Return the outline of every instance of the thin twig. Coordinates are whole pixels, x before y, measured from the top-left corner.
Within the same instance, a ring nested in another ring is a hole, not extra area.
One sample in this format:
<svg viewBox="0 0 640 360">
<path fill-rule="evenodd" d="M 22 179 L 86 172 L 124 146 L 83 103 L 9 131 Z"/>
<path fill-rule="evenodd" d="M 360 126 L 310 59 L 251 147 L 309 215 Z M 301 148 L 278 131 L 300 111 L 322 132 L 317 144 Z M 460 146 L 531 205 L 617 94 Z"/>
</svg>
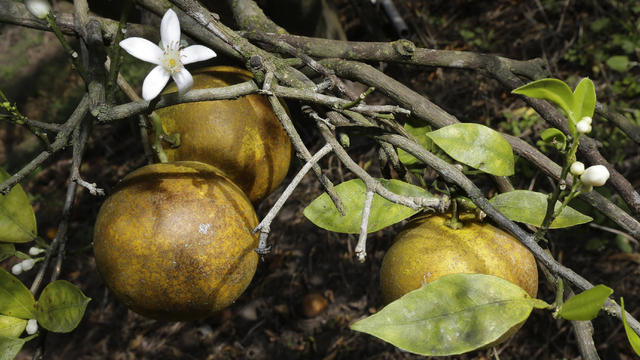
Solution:
<svg viewBox="0 0 640 360">
<path fill-rule="evenodd" d="M 307 173 L 318 161 L 332 150 L 331 146 L 329 144 L 325 144 L 322 148 L 313 155 L 298 172 L 288 185 L 284 191 L 260 223 L 253 231 L 254 233 L 260 231 L 259 243 L 256 252 L 259 254 L 266 254 L 270 248 L 266 243 L 270 230 L 270 225 L 284 204 Z"/>
<path fill-rule="evenodd" d="M 366 258 L 366 243 L 368 231 L 368 226 L 371 209 L 372 204 L 374 196 L 374 191 L 367 189 L 364 203 L 360 227 L 360 232 L 357 244 L 355 248 L 355 254 L 359 262 L 364 262 Z"/>
</svg>

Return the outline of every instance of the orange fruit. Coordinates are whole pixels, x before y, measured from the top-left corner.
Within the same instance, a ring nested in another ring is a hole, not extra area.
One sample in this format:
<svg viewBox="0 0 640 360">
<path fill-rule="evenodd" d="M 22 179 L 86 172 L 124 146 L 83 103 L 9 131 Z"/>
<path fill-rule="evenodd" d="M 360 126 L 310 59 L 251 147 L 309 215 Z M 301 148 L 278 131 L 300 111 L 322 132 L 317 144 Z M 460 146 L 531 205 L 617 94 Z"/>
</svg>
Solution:
<svg viewBox="0 0 640 360">
<path fill-rule="evenodd" d="M 157 110 L 166 133 L 180 133 L 181 143 L 177 148 L 163 146 L 169 161 L 193 160 L 210 164 L 219 168 L 245 192 L 251 201 L 259 201 L 272 192 L 283 180 L 288 172 L 291 156 L 291 142 L 264 95 L 252 94 L 233 100 L 206 101 L 180 104 Z M 194 89 L 224 87 L 250 80 L 253 76 L 248 72 L 238 68 L 226 66 L 216 66 L 201 69 L 194 72 Z M 171 84 L 165 93 L 177 92 L 176 86 Z"/>
<path fill-rule="evenodd" d="M 97 268 L 107 286 L 127 307 L 145 316 L 162 320 L 190 320 L 204 318 L 228 306 L 243 293 L 255 273 L 258 257 L 254 250 L 257 246 L 257 236 L 251 232 L 258 222 L 251 203 L 243 192 L 219 170 L 210 165 L 197 162 L 176 162 L 149 165 L 136 170 L 126 176 L 101 206 L 94 228 L 94 251 Z"/>
</svg>

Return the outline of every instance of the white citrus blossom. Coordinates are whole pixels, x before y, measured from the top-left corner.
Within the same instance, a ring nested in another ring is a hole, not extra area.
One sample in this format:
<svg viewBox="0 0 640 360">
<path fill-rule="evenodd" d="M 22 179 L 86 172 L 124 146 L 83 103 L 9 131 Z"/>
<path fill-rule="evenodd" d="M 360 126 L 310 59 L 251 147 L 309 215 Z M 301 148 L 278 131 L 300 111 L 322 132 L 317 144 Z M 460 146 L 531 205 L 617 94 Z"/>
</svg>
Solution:
<svg viewBox="0 0 640 360">
<path fill-rule="evenodd" d="M 193 45 L 180 49 L 180 25 L 179 20 L 175 12 L 169 8 L 162 19 L 160 28 L 161 40 L 161 47 L 143 38 L 133 37 L 125 39 L 119 43 L 123 49 L 136 58 L 156 65 L 144 79 L 142 90 L 142 97 L 148 101 L 158 96 L 171 77 L 176 82 L 180 96 L 190 90 L 193 85 L 193 79 L 189 71 L 185 69 L 184 65 L 213 58 L 217 55 L 213 50 L 201 45 Z"/>
<path fill-rule="evenodd" d="M 589 117 L 585 117 L 579 121 L 576 125 L 576 130 L 577 128 L 578 133 L 583 134 L 590 133 L 592 129 L 591 122 L 591 118 Z"/>
<path fill-rule="evenodd" d="M 41 248 L 35 247 L 31 247 L 29 250 L 29 255 L 34 256 L 36 256 L 46 251 L 46 250 Z"/>
<path fill-rule="evenodd" d="M 37 18 L 44 19 L 51 10 L 51 7 L 48 0 L 24 0 L 24 4 L 28 11 Z"/>
<path fill-rule="evenodd" d="M 26 259 L 21 262 L 22 269 L 23 271 L 27 271 L 31 270 L 34 266 L 35 265 L 35 261 L 32 259 Z"/>
<path fill-rule="evenodd" d="M 25 329 L 28 335 L 32 335 L 36 333 L 38 329 L 37 319 L 30 319 L 28 321 Z"/>
<path fill-rule="evenodd" d="M 571 165 L 570 170 L 570 172 L 575 176 L 579 176 L 583 174 L 585 170 L 585 167 L 583 163 L 578 161 L 576 161 Z"/>
<path fill-rule="evenodd" d="M 23 272 L 22 263 L 19 263 L 12 266 L 11 271 L 14 275 L 19 275 Z"/>
<path fill-rule="evenodd" d="M 592 186 L 601 186 L 605 184 L 608 179 L 610 175 L 608 170 L 605 166 L 601 165 L 595 165 L 586 169 L 582 175 L 580 179 L 585 185 Z"/>
</svg>

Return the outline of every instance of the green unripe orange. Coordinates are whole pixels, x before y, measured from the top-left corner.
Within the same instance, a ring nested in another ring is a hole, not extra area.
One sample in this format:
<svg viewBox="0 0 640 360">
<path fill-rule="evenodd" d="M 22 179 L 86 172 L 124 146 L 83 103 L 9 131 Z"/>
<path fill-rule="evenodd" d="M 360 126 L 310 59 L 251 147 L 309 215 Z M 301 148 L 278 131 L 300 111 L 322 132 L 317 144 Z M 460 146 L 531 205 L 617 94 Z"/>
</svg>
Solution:
<svg viewBox="0 0 640 360">
<path fill-rule="evenodd" d="M 166 133 L 180 133 L 181 144 L 178 148 L 164 147 L 168 160 L 173 161 L 191 160 L 204 162 L 215 166 L 226 173 L 247 195 L 251 201 L 257 201 L 267 196 L 280 184 L 288 172 L 291 155 L 291 143 L 269 103 L 263 95 L 252 94 L 233 100 L 206 101 L 180 104 L 157 110 Z M 247 81 L 252 78 L 250 73 L 242 69 L 226 66 L 218 66 L 200 69 L 193 73 L 194 83 L 193 89 L 224 87 Z M 171 85 L 166 92 L 177 92 L 175 85 Z"/>
<path fill-rule="evenodd" d="M 256 270 L 258 257 L 254 250 L 257 245 L 257 237 L 251 232 L 258 222 L 251 203 L 242 191 L 219 170 L 212 166 L 197 162 L 174 162 L 149 165 L 136 170 L 126 176 L 100 209 L 94 229 L 94 251 L 97 267 L 108 288 L 130 309 L 148 317 L 164 320 L 190 320 L 203 318 L 228 306 L 239 297 L 249 284 Z"/>
<path fill-rule="evenodd" d="M 536 262 L 530 251 L 515 238 L 507 233 L 487 223 L 466 222 L 462 229 L 454 230 L 445 225 L 446 218 L 442 216 L 431 216 L 416 219 L 408 223 L 396 237 L 394 242 L 383 258 L 380 274 L 382 295 L 385 302 L 390 302 L 400 297 L 406 293 L 447 274 L 464 273 L 478 273 L 498 276 L 523 288 L 532 298 L 537 296 L 538 276 Z"/>
</svg>

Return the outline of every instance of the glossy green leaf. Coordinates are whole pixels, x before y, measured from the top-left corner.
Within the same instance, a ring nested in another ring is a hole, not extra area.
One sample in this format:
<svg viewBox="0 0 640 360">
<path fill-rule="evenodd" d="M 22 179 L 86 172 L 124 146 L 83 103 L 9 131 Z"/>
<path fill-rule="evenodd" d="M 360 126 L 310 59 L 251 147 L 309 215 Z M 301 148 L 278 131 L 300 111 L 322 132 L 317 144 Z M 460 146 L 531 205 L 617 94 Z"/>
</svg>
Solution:
<svg viewBox="0 0 640 360">
<path fill-rule="evenodd" d="M 630 62 L 628 57 L 623 55 L 621 56 L 613 56 L 608 59 L 607 58 L 606 64 L 612 69 L 619 72 L 624 72 L 628 69 Z"/>
<path fill-rule="evenodd" d="M 622 298 L 620 299 L 621 305 L 622 319 L 626 334 L 629 341 L 633 349 L 638 356 L 640 356 L 640 338 L 633 330 L 628 324 L 626 317 L 624 306 L 624 299 Z"/>
<path fill-rule="evenodd" d="M 426 149 L 430 151 L 432 149 L 433 143 L 427 135 L 427 133 L 431 131 L 431 126 L 427 125 L 421 125 L 413 123 L 407 122 L 404 125 L 404 127 L 408 133 L 415 137 L 418 142 Z M 405 166 L 409 167 L 420 166 L 424 166 L 424 163 L 402 149 L 398 149 L 398 158 Z"/>
<path fill-rule="evenodd" d="M 548 128 L 543 131 L 540 136 L 542 140 L 547 143 L 552 144 L 556 149 L 561 151 L 565 149 L 566 145 L 566 136 L 563 132 L 556 128 Z"/>
<path fill-rule="evenodd" d="M 412 353 L 430 356 L 442 356 L 460 354 L 480 348 L 494 342 L 514 327 L 526 320 L 534 307 L 547 308 L 547 304 L 540 300 L 531 298 L 521 287 L 495 276 L 480 274 L 453 274 L 444 276 L 409 293 L 388 305 L 376 314 L 355 323 L 350 327 L 354 330 L 367 333 Z"/>
<path fill-rule="evenodd" d="M 27 320 L 22 319 L 10 316 L 0 315 L 0 337 L 19 337 L 25 329 L 27 324 Z"/>
<path fill-rule="evenodd" d="M 34 309 L 35 301 L 32 294 L 20 280 L 5 270 L 0 267 L 0 314 L 10 316 L 17 317 L 23 319 L 31 319 L 35 317 L 35 313 Z"/>
<path fill-rule="evenodd" d="M 511 220 L 521 222 L 535 226 L 541 226 L 545 216 L 547 205 L 547 195 L 541 193 L 525 190 L 516 190 L 511 192 L 502 193 L 489 200 L 491 204 Z M 592 218 L 579 212 L 567 205 L 560 214 L 552 223 L 550 228 L 564 228 L 589 222 L 593 220 Z M 555 209 L 557 209 L 561 204 L 558 200 Z"/>
<path fill-rule="evenodd" d="M 573 93 L 566 83 L 557 79 L 548 78 L 534 81 L 520 87 L 512 91 L 512 93 L 527 96 L 533 98 L 548 100 L 559 106 L 570 118 L 575 120 L 573 113 Z"/>
<path fill-rule="evenodd" d="M 460 123 L 449 125 L 427 134 L 432 141 L 446 153 L 454 159 L 471 167 L 478 169 L 487 173 L 499 176 L 508 176 L 514 174 L 514 160 L 512 148 L 508 142 L 500 133 L 484 125 L 468 123 Z"/>
<path fill-rule="evenodd" d="M 330 231 L 342 233 L 359 233 L 366 192 L 366 185 L 359 179 L 354 179 L 339 184 L 334 188 L 345 206 L 345 216 L 340 215 L 328 195 L 324 193 L 318 197 L 305 208 L 304 215 L 316 225 Z M 393 203 L 375 194 L 373 200 L 368 225 L 368 232 L 374 232 L 403 220 L 418 212 L 403 205 Z M 397 180 L 378 179 L 384 187 L 393 192 L 400 195 L 416 197 L 434 197 L 429 192 L 419 187 Z"/>
<path fill-rule="evenodd" d="M 23 345 L 28 341 L 35 337 L 37 335 L 33 335 L 25 338 L 5 337 L 0 335 L 0 360 L 13 360 L 17 355 L 20 351 Z"/>
<path fill-rule="evenodd" d="M 9 243 L 0 243 L 0 261 L 2 261 L 12 256 L 16 253 L 15 247 L 13 244 Z"/>
<path fill-rule="evenodd" d="M 561 317 L 568 320 L 574 320 L 585 321 L 594 319 L 598 314 L 606 299 L 613 293 L 612 289 L 604 285 L 598 285 L 574 296 L 560 306 L 557 312 L 557 316 Z"/>
<path fill-rule="evenodd" d="M 581 120 L 584 116 L 593 117 L 595 109 L 596 101 L 596 95 L 594 85 L 592 81 L 588 78 L 583 78 L 578 84 L 575 88 L 573 98 L 574 96 L 574 112 L 576 115 L 576 121 Z"/>
<path fill-rule="evenodd" d="M 36 319 L 41 326 L 49 331 L 63 333 L 69 332 L 76 328 L 83 316 L 87 305 L 91 299 L 85 296 L 80 289 L 71 283 L 64 280 L 57 280 L 47 285 L 40 296 L 36 305 Z"/>
<path fill-rule="evenodd" d="M 19 184 L 16 184 L 7 195 L 0 195 L 0 242 L 21 243 L 33 240 L 36 236 L 36 221 L 34 212 L 25 192 Z M 11 176 L 5 170 L 0 169 L 0 182 L 2 182 Z"/>
</svg>

